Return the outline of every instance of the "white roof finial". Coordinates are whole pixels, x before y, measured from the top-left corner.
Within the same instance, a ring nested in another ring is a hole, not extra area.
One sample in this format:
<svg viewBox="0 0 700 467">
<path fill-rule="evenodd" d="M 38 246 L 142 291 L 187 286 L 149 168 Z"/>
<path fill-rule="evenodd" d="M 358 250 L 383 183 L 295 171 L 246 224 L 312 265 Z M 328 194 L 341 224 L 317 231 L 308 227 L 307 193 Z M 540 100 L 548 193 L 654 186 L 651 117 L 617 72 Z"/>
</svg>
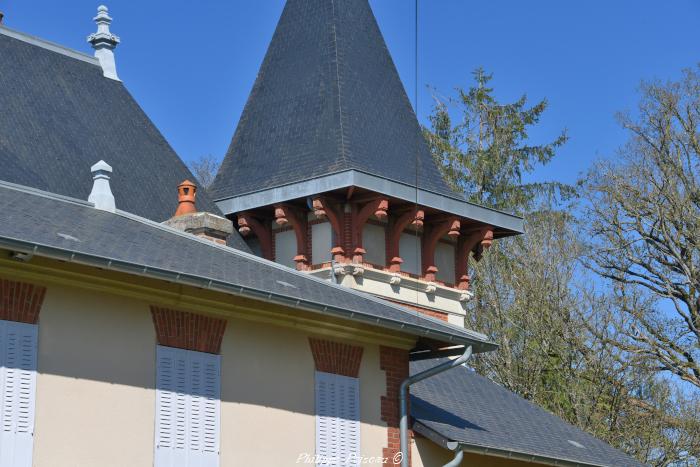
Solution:
<svg viewBox="0 0 700 467">
<path fill-rule="evenodd" d="M 116 210 L 114 197 L 111 191 L 109 180 L 112 172 L 112 167 L 108 165 L 105 161 L 101 160 L 91 167 L 91 171 L 94 179 L 92 190 L 88 198 L 88 201 L 93 203 L 96 209 L 112 212 Z"/>
<path fill-rule="evenodd" d="M 119 80 L 117 74 L 113 51 L 120 42 L 120 38 L 110 32 L 110 26 L 112 19 L 108 14 L 108 8 L 103 5 L 98 7 L 98 15 L 92 19 L 97 23 L 97 32 L 89 35 L 87 40 L 95 50 L 95 55 L 99 60 L 102 67 L 104 76 L 112 79 Z"/>
</svg>

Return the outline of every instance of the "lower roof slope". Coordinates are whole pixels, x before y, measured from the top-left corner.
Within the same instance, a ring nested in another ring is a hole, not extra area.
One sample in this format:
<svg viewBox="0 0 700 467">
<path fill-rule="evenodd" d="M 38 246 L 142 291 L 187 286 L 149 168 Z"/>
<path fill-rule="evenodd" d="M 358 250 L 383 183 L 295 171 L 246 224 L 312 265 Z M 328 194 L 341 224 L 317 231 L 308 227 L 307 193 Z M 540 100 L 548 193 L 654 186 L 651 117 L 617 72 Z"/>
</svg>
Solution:
<svg viewBox="0 0 700 467">
<path fill-rule="evenodd" d="M 91 166 L 102 158 L 113 167 L 112 185 L 117 207 L 158 222 L 171 218 L 177 207 L 177 185 L 185 179 L 194 179 L 192 174 L 132 97 L 121 81 L 105 78 L 98 61 L 94 58 L 0 26 L 0 179 L 80 199 L 87 199 L 92 187 Z M 202 210 L 218 213 L 218 209 L 203 191 L 198 196 L 198 207 Z"/>
<path fill-rule="evenodd" d="M 350 289 L 336 285 L 232 248 L 225 247 L 121 211 L 112 213 L 95 209 L 91 204 L 0 182 L 0 247 L 58 259 L 217 290 L 234 295 L 245 295 L 258 299 L 401 331 L 411 335 L 422 336 L 449 343 L 472 345 L 476 351 L 492 350 L 496 347 L 482 335 Z"/>
<path fill-rule="evenodd" d="M 559 418 L 469 369 L 462 366 L 417 383 L 411 387 L 411 409 L 414 420 L 414 430 L 435 441 L 455 441 L 473 451 L 489 451 L 490 455 L 502 455 L 506 457 L 521 457 L 552 465 L 630 467 L 643 465 L 602 441 L 567 423 Z M 416 361 L 411 363 L 411 373 L 414 374 L 441 363 L 441 359 Z"/>
</svg>

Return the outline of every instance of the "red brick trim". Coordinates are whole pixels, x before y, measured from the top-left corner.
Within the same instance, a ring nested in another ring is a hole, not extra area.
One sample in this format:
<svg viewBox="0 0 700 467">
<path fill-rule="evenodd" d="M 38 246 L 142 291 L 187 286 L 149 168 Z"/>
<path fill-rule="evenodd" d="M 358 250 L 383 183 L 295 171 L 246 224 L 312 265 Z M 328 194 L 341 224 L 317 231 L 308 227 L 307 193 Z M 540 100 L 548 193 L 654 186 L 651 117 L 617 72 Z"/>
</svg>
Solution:
<svg viewBox="0 0 700 467">
<path fill-rule="evenodd" d="M 39 286 L 33 284 L 13 281 L 5 279 L 0 279 L 0 319 L 31 324 L 37 324 L 40 311 L 45 295 L 46 290 L 45 287 Z"/>
<path fill-rule="evenodd" d="M 151 306 L 151 311 L 156 333 L 158 344 L 166 346 L 215 354 L 220 353 L 221 344 L 226 325 L 226 320 L 181 311 Z"/>
<path fill-rule="evenodd" d="M 398 459 L 397 454 L 400 450 L 400 442 L 399 419 L 400 412 L 399 405 L 399 391 L 402 381 L 408 377 L 409 373 L 409 357 L 408 350 L 404 350 L 385 346 L 380 346 L 380 368 L 385 371 L 386 377 L 386 395 L 381 397 L 381 419 L 387 423 L 388 439 L 387 447 L 383 449 L 383 457 L 388 459 L 387 465 L 400 465 L 400 462 L 395 464 L 394 460 Z M 409 455 L 409 466 L 410 464 L 410 453 L 406 453 Z"/>
<path fill-rule="evenodd" d="M 401 302 L 393 300 L 389 300 L 385 298 L 385 300 L 392 302 L 419 312 L 420 313 L 436 318 L 446 322 L 448 321 L 448 313 L 425 308 L 421 307 L 417 305 L 408 304 Z"/>
<path fill-rule="evenodd" d="M 309 341 L 317 372 L 318 371 L 352 377 L 358 377 L 361 360 L 363 352 L 363 347 L 314 338 L 309 338 Z"/>
</svg>

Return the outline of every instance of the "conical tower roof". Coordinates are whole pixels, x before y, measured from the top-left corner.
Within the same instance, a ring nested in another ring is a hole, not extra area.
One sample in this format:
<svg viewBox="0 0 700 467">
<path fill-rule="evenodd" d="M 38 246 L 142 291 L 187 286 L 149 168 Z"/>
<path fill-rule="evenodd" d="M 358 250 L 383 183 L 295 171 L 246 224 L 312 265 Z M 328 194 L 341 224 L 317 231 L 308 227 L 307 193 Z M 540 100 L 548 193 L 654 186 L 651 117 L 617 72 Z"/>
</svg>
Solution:
<svg viewBox="0 0 700 467">
<path fill-rule="evenodd" d="M 215 198 L 220 200 L 351 170 L 379 177 L 443 195 L 455 196 L 443 180 L 422 136 L 419 124 L 367 0 L 288 0 L 223 163 L 212 190 Z"/>
</svg>

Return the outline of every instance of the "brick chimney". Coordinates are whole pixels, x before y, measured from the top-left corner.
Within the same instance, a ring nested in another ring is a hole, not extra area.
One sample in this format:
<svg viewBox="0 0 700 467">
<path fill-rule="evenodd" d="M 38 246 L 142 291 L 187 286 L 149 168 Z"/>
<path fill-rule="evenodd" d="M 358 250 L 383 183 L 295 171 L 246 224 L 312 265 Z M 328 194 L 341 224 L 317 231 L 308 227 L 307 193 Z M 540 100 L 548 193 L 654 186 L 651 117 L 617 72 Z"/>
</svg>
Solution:
<svg viewBox="0 0 700 467">
<path fill-rule="evenodd" d="M 223 217 L 207 212 L 197 212 L 196 207 L 196 200 L 197 186 L 189 180 L 185 180 L 178 187 L 178 207 L 173 217 L 162 224 L 182 231 L 225 245 L 227 237 L 233 232 L 233 225 L 231 221 Z"/>
</svg>

